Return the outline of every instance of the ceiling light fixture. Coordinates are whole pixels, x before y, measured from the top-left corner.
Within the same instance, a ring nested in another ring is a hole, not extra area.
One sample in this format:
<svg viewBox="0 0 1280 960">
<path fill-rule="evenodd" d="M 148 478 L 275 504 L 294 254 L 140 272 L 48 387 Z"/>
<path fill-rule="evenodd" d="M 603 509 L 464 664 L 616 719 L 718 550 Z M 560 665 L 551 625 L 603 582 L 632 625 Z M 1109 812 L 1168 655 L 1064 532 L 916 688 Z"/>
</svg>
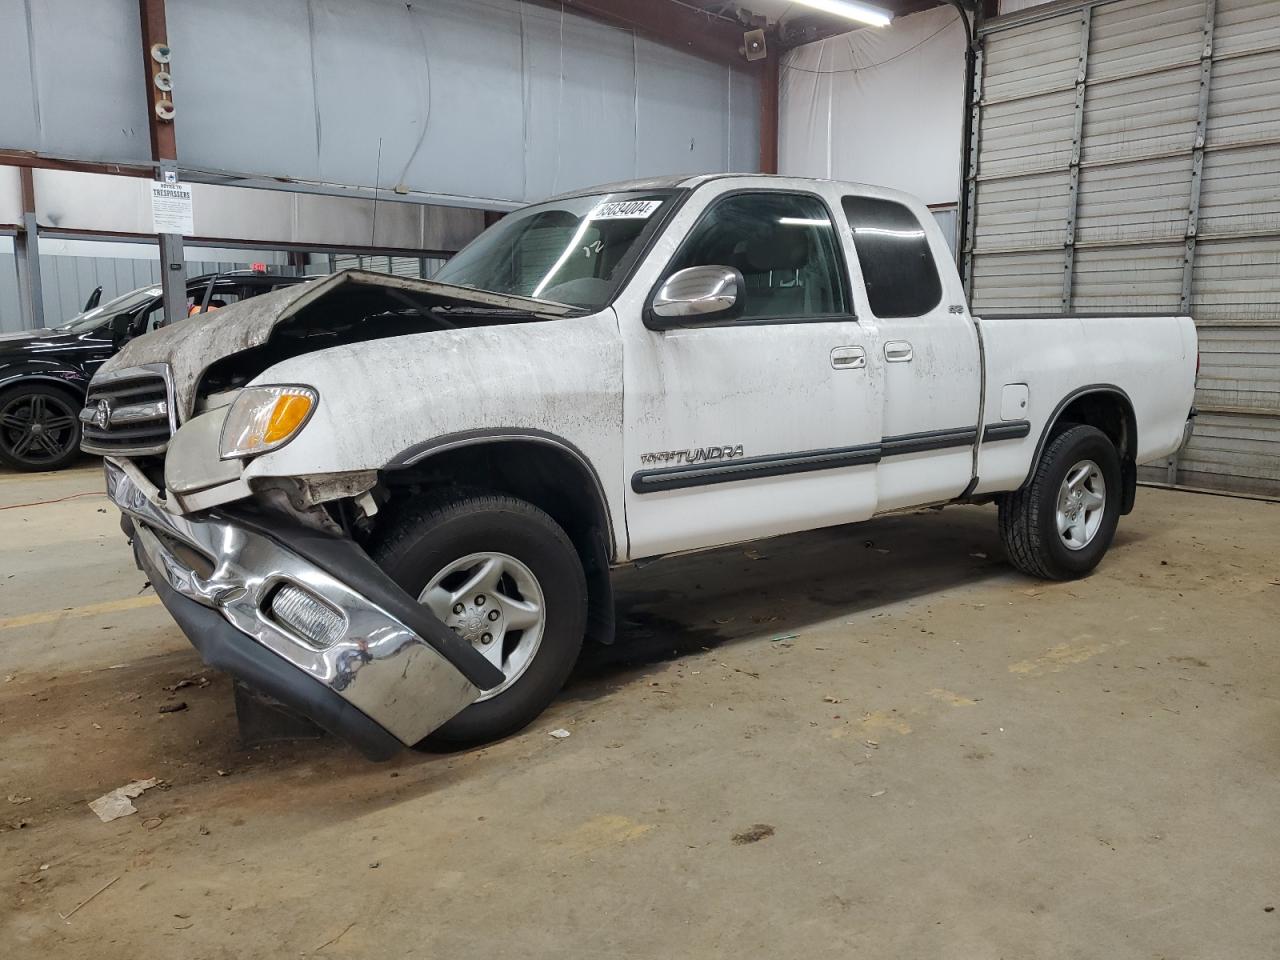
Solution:
<svg viewBox="0 0 1280 960">
<path fill-rule="evenodd" d="M 830 14 L 850 19 L 862 23 L 879 27 L 888 26 L 892 19 L 892 13 L 881 8 L 850 0 L 796 0 L 803 5 Z"/>
</svg>

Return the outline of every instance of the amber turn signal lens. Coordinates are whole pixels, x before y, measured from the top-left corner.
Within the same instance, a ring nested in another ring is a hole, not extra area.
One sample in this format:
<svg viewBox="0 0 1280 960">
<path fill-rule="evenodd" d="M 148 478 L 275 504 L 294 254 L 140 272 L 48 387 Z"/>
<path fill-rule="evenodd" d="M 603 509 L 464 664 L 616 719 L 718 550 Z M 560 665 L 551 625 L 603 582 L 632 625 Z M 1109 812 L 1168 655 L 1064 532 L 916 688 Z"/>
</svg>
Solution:
<svg viewBox="0 0 1280 960">
<path fill-rule="evenodd" d="M 299 427 L 309 414 L 312 406 L 312 397 L 303 395 L 286 395 L 279 397 L 276 401 L 263 437 L 264 444 L 274 444 L 290 436 Z"/>
<path fill-rule="evenodd" d="M 313 388 L 298 385 L 247 387 L 240 391 L 226 415 L 220 438 L 220 455 L 222 459 L 251 457 L 277 448 L 288 442 L 301 431 L 318 404 L 318 395 Z"/>
</svg>

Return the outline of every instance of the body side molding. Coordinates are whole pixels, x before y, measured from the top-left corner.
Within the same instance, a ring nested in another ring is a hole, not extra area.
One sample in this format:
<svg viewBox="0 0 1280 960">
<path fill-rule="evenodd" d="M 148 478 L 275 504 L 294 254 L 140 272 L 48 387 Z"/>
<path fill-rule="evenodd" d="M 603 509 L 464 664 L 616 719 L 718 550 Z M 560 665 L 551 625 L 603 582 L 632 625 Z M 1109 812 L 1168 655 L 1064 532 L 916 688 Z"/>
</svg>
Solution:
<svg viewBox="0 0 1280 960">
<path fill-rule="evenodd" d="M 633 491 L 642 494 L 747 479 L 759 478 L 877 463 L 881 456 L 881 444 L 866 444 L 852 447 L 824 449 L 737 459 L 711 465 L 697 465 L 641 471 L 633 474 L 631 484 Z"/>
<path fill-rule="evenodd" d="M 631 487 L 636 493 L 643 494 L 741 480 L 769 477 L 878 463 L 887 457 L 972 445 L 977 441 L 978 431 L 976 425 L 888 437 L 879 443 L 740 458 L 713 464 L 700 464 L 638 471 L 631 476 Z"/>
<path fill-rule="evenodd" d="M 1016 420 L 989 424 L 984 427 L 982 439 L 984 443 L 1004 440 L 1024 438 L 1029 435 L 1031 426 L 1030 422 L 1026 420 Z"/>
<path fill-rule="evenodd" d="M 939 450 L 952 447 L 971 446 L 976 442 L 978 434 L 977 425 L 901 435 L 882 439 L 883 457 Z"/>
</svg>

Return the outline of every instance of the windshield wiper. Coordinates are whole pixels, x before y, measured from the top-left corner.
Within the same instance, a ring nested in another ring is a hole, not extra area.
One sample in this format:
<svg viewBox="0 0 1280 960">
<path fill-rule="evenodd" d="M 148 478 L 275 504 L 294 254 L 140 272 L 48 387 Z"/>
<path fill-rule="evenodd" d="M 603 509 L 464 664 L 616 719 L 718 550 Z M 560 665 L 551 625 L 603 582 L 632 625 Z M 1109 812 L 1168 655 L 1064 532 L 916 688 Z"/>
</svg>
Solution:
<svg viewBox="0 0 1280 960">
<path fill-rule="evenodd" d="M 442 313 L 446 315 L 471 316 L 481 315 L 516 316 L 538 316 L 537 312 L 530 309 L 479 305 L 461 305 L 445 304 L 431 307 L 430 310 L 434 313 Z"/>
</svg>

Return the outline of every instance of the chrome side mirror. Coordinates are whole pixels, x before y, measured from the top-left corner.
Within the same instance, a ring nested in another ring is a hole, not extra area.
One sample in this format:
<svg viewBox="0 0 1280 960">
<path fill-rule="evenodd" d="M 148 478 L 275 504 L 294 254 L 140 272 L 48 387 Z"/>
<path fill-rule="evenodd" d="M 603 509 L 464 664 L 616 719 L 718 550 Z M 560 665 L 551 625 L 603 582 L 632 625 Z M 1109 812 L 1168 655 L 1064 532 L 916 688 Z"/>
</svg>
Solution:
<svg viewBox="0 0 1280 960">
<path fill-rule="evenodd" d="M 655 294 L 646 315 L 646 325 L 653 329 L 665 329 L 733 318 L 741 311 L 745 280 L 737 269 L 725 266 L 709 265 L 690 267 L 676 272 L 666 279 Z"/>
</svg>

